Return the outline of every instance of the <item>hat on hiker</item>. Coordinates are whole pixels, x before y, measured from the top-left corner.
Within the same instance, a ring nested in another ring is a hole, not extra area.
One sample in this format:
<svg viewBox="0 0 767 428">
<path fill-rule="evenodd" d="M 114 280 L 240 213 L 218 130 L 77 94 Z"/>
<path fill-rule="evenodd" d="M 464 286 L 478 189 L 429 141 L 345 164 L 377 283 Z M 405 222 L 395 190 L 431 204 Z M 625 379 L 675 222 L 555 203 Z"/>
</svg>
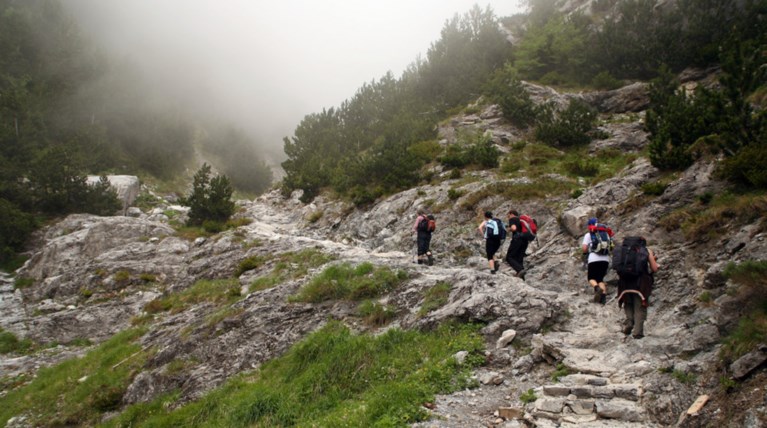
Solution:
<svg viewBox="0 0 767 428">
<path fill-rule="evenodd" d="M 591 226 L 596 225 L 598 221 L 599 220 L 595 217 L 593 217 L 588 220 L 588 225 Z"/>
</svg>

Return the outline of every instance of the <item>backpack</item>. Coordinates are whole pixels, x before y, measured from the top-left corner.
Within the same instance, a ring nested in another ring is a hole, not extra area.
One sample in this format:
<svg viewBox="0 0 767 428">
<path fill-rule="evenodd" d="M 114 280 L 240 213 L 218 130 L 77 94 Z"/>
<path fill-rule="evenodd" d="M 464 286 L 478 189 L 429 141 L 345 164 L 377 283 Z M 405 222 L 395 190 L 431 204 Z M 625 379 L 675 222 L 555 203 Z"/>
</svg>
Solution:
<svg viewBox="0 0 767 428">
<path fill-rule="evenodd" d="M 419 222 L 416 229 L 419 232 L 429 232 L 429 221 L 428 217 L 424 216 L 423 216 Z"/>
<path fill-rule="evenodd" d="M 493 222 L 494 220 L 498 226 L 498 234 L 501 241 L 505 240 L 507 236 L 507 231 L 504 225 L 503 221 L 497 218 L 493 218 Z"/>
<path fill-rule="evenodd" d="M 589 232 L 591 236 L 591 240 L 590 251 L 600 255 L 609 255 L 614 247 L 613 237 L 614 233 L 610 227 L 599 222 L 598 224 L 589 226 Z"/>
<path fill-rule="evenodd" d="M 436 221 L 434 216 L 430 214 L 427 217 L 428 222 L 427 227 L 427 231 L 430 232 L 434 232 L 436 229 Z"/>
<path fill-rule="evenodd" d="M 523 214 L 518 217 L 522 226 L 522 234 L 530 241 L 536 240 L 538 229 L 536 220 L 528 215 Z"/>
<path fill-rule="evenodd" d="M 613 253 L 613 260 L 612 267 L 619 275 L 635 277 L 643 274 L 648 273 L 649 253 L 646 246 L 646 240 L 641 237 L 626 237 L 620 246 L 615 247 Z"/>
</svg>

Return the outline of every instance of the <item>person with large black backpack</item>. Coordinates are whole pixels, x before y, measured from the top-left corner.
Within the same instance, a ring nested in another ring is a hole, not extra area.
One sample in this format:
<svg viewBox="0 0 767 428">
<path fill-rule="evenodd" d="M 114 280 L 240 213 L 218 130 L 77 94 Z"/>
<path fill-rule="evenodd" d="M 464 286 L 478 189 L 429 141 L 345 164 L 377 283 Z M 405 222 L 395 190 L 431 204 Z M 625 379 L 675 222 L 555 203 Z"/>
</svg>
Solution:
<svg viewBox="0 0 767 428">
<path fill-rule="evenodd" d="M 646 245 L 646 240 L 642 237 L 633 236 L 624 238 L 621 245 L 615 247 L 613 251 L 613 268 L 619 276 L 618 293 L 618 304 L 624 308 L 625 317 L 623 332 L 627 336 L 631 334 L 635 339 L 641 339 L 644 335 L 643 325 L 647 317 L 647 309 L 649 305 L 649 299 L 652 292 L 654 280 L 653 274 L 658 270 L 659 266 L 653 253 Z"/>
</svg>

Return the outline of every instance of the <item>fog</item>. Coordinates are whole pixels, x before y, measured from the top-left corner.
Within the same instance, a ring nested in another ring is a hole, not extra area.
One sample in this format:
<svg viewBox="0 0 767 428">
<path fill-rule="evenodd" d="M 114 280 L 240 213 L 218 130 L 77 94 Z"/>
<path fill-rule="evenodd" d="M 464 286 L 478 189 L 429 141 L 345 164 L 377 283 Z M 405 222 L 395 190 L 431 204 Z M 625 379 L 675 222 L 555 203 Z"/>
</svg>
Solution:
<svg viewBox="0 0 767 428">
<path fill-rule="evenodd" d="M 220 116 L 248 132 L 271 152 L 280 154 L 283 137 L 290 135 L 304 116 L 334 106 L 351 97 L 362 84 L 379 78 L 390 70 L 396 77 L 419 56 L 424 57 L 431 43 L 438 40 L 445 22 L 455 15 L 467 12 L 475 3 L 484 8 L 489 5 L 499 18 L 522 11 L 519 0 L 497 0 L 484 3 L 468 0 L 284 0 L 276 1 L 240 0 L 63 0 L 64 4 L 74 16 L 86 36 L 104 49 L 110 58 L 138 65 L 152 85 L 168 96 L 200 113 Z"/>
</svg>

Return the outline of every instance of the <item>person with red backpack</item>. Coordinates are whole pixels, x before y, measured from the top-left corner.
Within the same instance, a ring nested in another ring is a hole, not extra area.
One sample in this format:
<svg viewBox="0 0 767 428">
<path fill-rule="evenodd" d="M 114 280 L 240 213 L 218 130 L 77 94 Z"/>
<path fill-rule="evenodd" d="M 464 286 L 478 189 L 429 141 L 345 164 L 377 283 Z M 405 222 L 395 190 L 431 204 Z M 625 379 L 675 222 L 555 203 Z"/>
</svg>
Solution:
<svg viewBox="0 0 767 428">
<path fill-rule="evenodd" d="M 430 250 L 430 243 L 435 227 L 436 223 L 432 215 L 426 215 L 426 212 L 422 208 L 417 211 L 418 215 L 412 229 L 416 234 L 417 252 L 417 263 L 432 265 L 433 261 L 432 254 Z"/>
<path fill-rule="evenodd" d="M 588 221 L 588 232 L 584 235 L 582 243 L 582 250 L 584 254 L 588 254 L 587 278 L 589 283 L 593 288 L 594 294 L 594 303 L 606 304 L 606 295 L 607 289 L 604 280 L 608 270 L 610 262 L 610 253 L 613 247 L 612 238 L 614 234 L 612 230 L 609 226 L 599 223 L 597 218 L 592 217 Z"/>
<path fill-rule="evenodd" d="M 531 219 L 525 219 L 519 215 L 518 211 L 513 209 L 508 211 L 508 229 L 511 235 L 511 241 L 505 258 L 507 262 L 516 272 L 515 276 L 525 279 L 526 270 L 524 267 L 524 260 L 529 242 L 536 237 L 533 227 L 535 221 Z"/>
</svg>

